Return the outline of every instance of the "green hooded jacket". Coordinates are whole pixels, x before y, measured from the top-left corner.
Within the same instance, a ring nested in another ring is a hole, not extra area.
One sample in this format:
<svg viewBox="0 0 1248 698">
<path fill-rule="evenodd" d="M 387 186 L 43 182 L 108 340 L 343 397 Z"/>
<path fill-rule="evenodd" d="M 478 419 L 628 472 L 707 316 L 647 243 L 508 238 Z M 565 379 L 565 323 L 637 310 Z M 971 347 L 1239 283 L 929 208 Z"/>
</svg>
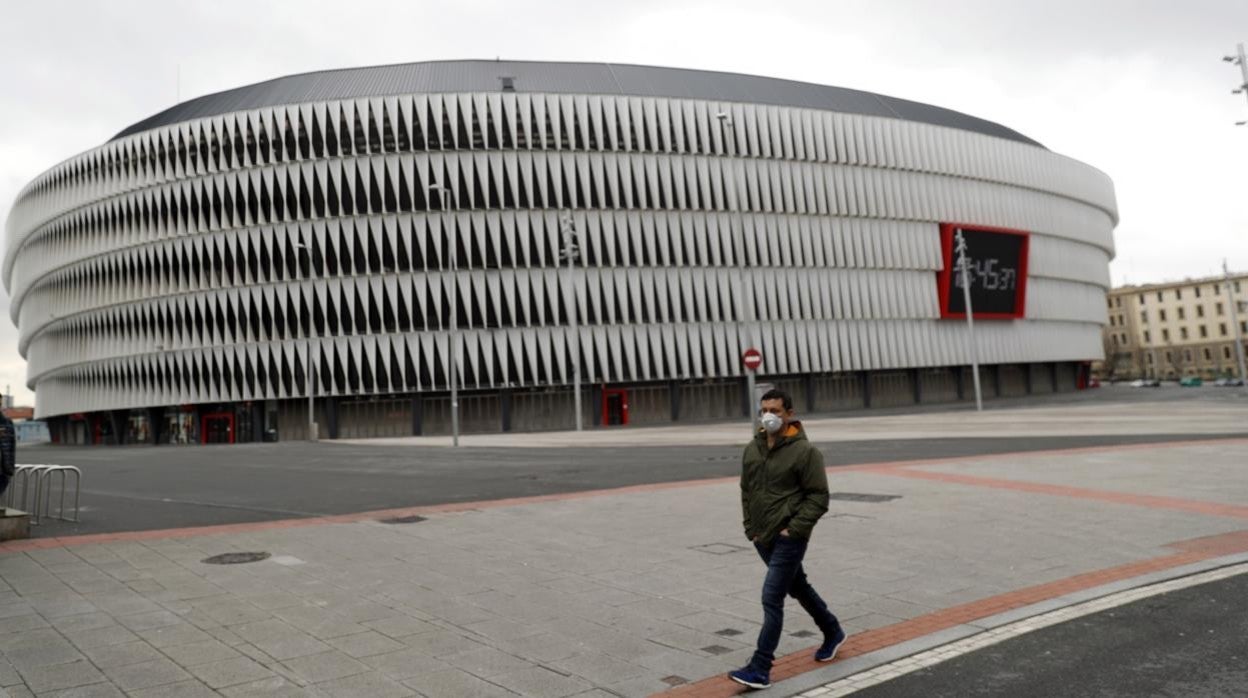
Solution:
<svg viewBox="0 0 1248 698">
<path fill-rule="evenodd" d="M 828 509 L 829 493 L 822 454 L 808 440 L 800 422 L 794 421 L 788 425 L 773 447 L 768 448 L 766 431 L 760 430 L 744 450 L 740 483 L 745 535 L 750 541 L 757 537 L 760 543 L 769 546 L 782 529 L 787 528 L 791 537 L 809 541 L 815 524 Z"/>
</svg>

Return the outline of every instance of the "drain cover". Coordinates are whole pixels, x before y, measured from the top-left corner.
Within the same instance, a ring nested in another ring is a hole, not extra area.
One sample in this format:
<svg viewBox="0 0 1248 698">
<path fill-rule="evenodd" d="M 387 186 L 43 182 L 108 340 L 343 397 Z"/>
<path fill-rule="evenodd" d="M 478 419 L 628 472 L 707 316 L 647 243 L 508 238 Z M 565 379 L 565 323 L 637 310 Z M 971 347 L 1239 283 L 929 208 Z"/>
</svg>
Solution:
<svg viewBox="0 0 1248 698">
<path fill-rule="evenodd" d="M 801 638 L 807 638 L 815 636 L 814 632 L 807 630 L 802 630 L 795 632 L 791 633 L 791 636 Z"/>
<path fill-rule="evenodd" d="M 239 564 L 255 562 L 264 560 L 270 558 L 270 553 L 264 552 L 236 552 L 232 553 L 226 553 L 210 557 L 202 560 L 203 563 L 220 565 Z"/>
<path fill-rule="evenodd" d="M 727 628 L 717 631 L 715 631 L 714 634 L 725 637 L 731 637 L 741 635 L 742 631 L 735 629 L 731 628 Z"/>
<path fill-rule="evenodd" d="M 872 503 L 876 503 L 885 502 L 901 498 L 901 495 L 890 495 L 842 492 L 835 492 L 830 494 L 830 499 L 838 501 L 850 501 Z"/>
<path fill-rule="evenodd" d="M 671 675 L 661 679 L 662 682 L 673 687 L 689 683 L 687 679 L 678 675 Z"/>
<path fill-rule="evenodd" d="M 713 645 L 701 648 L 702 651 L 716 656 L 728 653 L 732 651 L 731 649 L 720 645 Z"/>
<path fill-rule="evenodd" d="M 427 520 L 426 517 L 415 515 L 409 515 L 407 516 L 403 516 L 384 519 L 379 520 L 381 523 L 392 524 L 408 524 L 421 522 Z"/>
</svg>

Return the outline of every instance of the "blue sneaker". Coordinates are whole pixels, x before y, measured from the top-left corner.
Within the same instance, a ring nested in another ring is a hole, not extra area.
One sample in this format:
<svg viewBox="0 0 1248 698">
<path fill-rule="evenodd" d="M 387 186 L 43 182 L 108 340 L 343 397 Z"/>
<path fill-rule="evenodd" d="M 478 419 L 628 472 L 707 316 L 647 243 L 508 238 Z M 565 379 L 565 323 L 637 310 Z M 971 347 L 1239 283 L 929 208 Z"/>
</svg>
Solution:
<svg viewBox="0 0 1248 698">
<path fill-rule="evenodd" d="M 747 666 L 729 673 L 729 678 L 737 683 L 752 689 L 763 689 L 767 688 L 771 685 L 768 673 L 760 672 Z"/>
<path fill-rule="evenodd" d="M 838 649 L 845 641 L 847 636 L 843 629 L 838 625 L 835 633 L 830 636 L 825 636 L 823 644 L 819 647 L 814 656 L 814 659 L 819 662 L 825 662 L 832 661 L 835 657 Z"/>
</svg>

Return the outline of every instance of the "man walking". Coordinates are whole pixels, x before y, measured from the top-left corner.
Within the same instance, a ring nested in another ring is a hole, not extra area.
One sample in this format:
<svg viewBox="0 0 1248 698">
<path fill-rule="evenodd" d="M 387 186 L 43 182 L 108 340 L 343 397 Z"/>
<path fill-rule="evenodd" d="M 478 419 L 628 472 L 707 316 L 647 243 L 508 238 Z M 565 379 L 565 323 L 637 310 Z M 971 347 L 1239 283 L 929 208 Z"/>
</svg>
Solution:
<svg viewBox="0 0 1248 698">
<path fill-rule="evenodd" d="M 756 651 L 748 665 L 729 674 L 733 681 L 754 689 L 770 687 L 770 672 L 782 631 L 784 598 L 790 594 L 809 613 L 823 634 L 823 641 L 813 657 L 819 662 L 831 661 L 846 637 L 840 623 L 807 580 L 802 563 L 814 526 L 828 508 L 829 494 L 822 454 L 808 440 L 800 422 L 795 419 L 791 396 L 774 388 L 763 395 L 760 402 L 762 428 L 744 450 L 740 483 L 745 532 L 768 567 L 762 590 L 764 622 L 758 638 Z"/>
</svg>

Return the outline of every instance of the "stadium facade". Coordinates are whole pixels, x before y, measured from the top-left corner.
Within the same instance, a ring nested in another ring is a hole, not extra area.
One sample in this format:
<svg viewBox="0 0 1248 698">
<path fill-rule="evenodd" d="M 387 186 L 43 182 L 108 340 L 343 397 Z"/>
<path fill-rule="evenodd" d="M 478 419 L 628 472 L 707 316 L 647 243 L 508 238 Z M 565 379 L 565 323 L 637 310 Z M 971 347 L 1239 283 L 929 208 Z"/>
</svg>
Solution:
<svg viewBox="0 0 1248 698">
<path fill-rule="evenodd" d="M 1107 176 L 997 124 L 946 109 L 859 91 L 754 76 L 630 65 L 450 60 L 288 76 L 183 102 L 48 170 L 24 187 L 9 213 L 3 274 L 38 410 L 56 440 L 69 443 L 208 442 L 306 438 L 309 392 L 322 438 L 447 433 L 452 351 L 456 351 L 464 432 L 565 428 L 574 424 L 571 370 L 579 365 L 586 424 L 654 423 L 741 416 L 747 408 L 741 354 L 753 346 L 764 356 L 759 381 L 789 388 L 804 411 L 967 399 L 971 353 L 958 274 L 950 274 L 953 232 L 964 228 L 971 252 L 977 345 L 987 396 L 1075 389 L 1087 362 L 1099 358 L 1117 207 Z"/>
</svg>

